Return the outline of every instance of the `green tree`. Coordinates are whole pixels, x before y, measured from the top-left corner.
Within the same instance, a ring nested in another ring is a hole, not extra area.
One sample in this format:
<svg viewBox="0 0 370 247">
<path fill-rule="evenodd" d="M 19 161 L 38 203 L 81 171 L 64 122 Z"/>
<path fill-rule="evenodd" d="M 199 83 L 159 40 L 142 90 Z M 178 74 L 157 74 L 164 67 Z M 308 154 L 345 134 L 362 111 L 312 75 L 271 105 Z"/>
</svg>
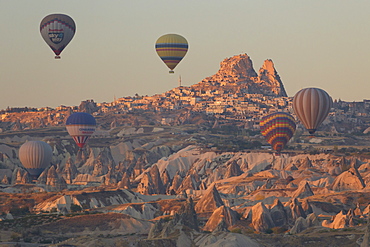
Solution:
<svg viewBox="0 0 370 247">
<path fill-rule="evenodd" d="M 71 204 L 71 208 L 70 206 L 71 212 L 78 212 L 82 211 L 82 210 L 81 206 L 75 204 Z"/>
</svg>

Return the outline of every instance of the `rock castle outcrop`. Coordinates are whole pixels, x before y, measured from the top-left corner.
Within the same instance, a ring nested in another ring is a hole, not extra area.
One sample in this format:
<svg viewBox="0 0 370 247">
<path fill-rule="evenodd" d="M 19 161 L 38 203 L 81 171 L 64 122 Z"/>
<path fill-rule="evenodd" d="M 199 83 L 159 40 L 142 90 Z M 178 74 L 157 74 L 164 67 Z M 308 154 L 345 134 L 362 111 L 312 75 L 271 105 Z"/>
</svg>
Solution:
<svg viewBox="0 0 370 247">
<path fill-rule="evenodd" d="M 203 89 L 214 86 L 227 86 L 238 85 L 239 90 L 243 90 L 247 93 L 257 93 L 265 95 L 286 97 L 287 95 L 282 82 L 275 68 L 272 60 L 270 59 L 265 60 L 264 63 L 257 74 L 253 67 L 252 59 L 246 54 L 241 54 L 225 59 L 221 62 L 219 71 L 214 75 L 206 78 L 199 83 L 192 86 L 196 88 L 199 87 Z"/>
</svg>

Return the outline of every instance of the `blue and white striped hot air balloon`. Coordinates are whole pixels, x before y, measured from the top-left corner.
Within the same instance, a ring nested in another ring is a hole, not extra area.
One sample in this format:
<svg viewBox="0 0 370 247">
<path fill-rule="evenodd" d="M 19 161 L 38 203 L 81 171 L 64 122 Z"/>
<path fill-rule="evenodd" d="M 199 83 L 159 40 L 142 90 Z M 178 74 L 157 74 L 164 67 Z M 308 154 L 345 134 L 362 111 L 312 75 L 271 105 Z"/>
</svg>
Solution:
<svg viewBox="0 0 370 247">
<path fill-rule="evenodd" d="M 66 128 L 69 134 L 74 140 L 78 146 L 82 149 L 86 143 L 89 137 L 95 132 L 96 126 L 96 121 L 94 117 L 90 114 L 82 112 L 76 112 L 69 116 L 66 122 Z"/>
</svg>

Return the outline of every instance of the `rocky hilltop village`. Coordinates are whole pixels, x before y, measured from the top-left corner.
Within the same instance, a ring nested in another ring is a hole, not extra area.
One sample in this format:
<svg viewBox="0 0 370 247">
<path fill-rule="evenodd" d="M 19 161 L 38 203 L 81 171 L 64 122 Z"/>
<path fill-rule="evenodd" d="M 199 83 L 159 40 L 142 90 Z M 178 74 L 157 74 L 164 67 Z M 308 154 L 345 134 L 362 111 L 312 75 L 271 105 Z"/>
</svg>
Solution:
<svg viewBox="0 0 370 247">
<path fill-rule="evenodd" d="M 228 58 L 221 62 L 219 71 L 214 75 L 206 78 L 197 84 L 191 86 L 191 88 L 201 90 L 207 89 L 210 90 L 215 89 L 220 90 L 238 85 L 235 93 L 241 92 L 245 94 L 261 94 L 265 96 L 287 97 L 283 84 L 274 66 L 273 62 L 269 59 L 265 61 L 258 74 L 254 70 L 252 61 L 247 54 L 244 54 Z"/>
<path fill-rule="evenodd" d="M 287 96 L 282 82 L 271 60 L 266 60 L 257 74 L 248 55 L 244 54 L 223 60 L 217 73 L 190 87 L 181 86 L 160 95 L 119 98 L 110 103 L 97 103 L 91 100 L 83 101 L 79 107 L 61 106 L 55 109 L 9 108 L 2 112 L 0 140 L 0 240 L 11 246 L 26 244 L 32 246 L 246 246 L 369 246 L 370 182 L 370 154 L 367 124 L 369 111 L 368 102 L 348 103 L 337 100 L 329 116 L 314 138 L 309 137 L 301 125 L 283 154 L 277 155 L 269 149 L 258 128 L 258 120 L 261 115 L 280 110 L 291 112 L 291 98 Z M 45 140 L 53 149 L 52 163 L 36 180 L 32 180 L 20 162 L 18 155 L 19 148 L 26 140 Z M 99 128 L 81 151 L 64 129 L 65 120 L 74 110 L 94 114 Z"/>
</svg>

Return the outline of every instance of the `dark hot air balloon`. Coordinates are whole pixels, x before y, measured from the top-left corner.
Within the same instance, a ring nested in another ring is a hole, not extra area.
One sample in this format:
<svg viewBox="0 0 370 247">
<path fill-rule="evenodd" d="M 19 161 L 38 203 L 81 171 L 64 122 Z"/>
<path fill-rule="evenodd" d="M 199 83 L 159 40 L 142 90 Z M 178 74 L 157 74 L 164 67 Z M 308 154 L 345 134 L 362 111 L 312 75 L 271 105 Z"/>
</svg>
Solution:
<svg viewBox="0 0 370 247">
<path fill-rule="evenodd" d="M 69 134 L 74 140 L 78 146 L 82 149 L 90 136 L 95 132 L 96 126 L 96 122 L 95 118 L 91 115 L 87 113 L 81 112 L 77 112 L 72 114 L 68 117 L 68 118 L 66 122 L 66 128 Z"/>
<path fill-rule="evenodd" d="M 19 158 L 24 167 L 26 168 L 30 175 L 34 177 L 38 177 L 50 164 L 52 157 L 52 149 L 48 143 L 41 141 L 27 141 L 20 147 L 19 152 Z"/>
<path fill-rule="evenodd" d="M 60 58 L 60 54 L 72 39 L 75 33 L 76 29 L 75 23 L 72 18 L 66 15 L 62 14 L 52 14 L 43 18 L 40 24 L 40 31 L 41 35 L 47 44 L 48 44 L 55 54 L 55 58 L 58 59 Z"/>
<path fill-rule="evenodd" d="M 183 37 L 177 34 L 167 34 L 162 36 L 156 41 L 155 48 L 158 55 L 160 57 L 170 70 L 169 73 L 174 73 L 173 69 L 174 69 L 183 58 L 186 54 L 188 49 L 188 44 L 187 40 Z"/>
<path fill-rule="evenodd" d="M 317 88 L 305 88 L 296 93 L 293 99 L 293 108 L 295 113 L 299 119 L 312 136 L 317 129 L 327 116 L 333 104 L 332 99 L 324 90 Z"/>
<path fill-rule="evenodd" d="M 287 143 L 291 138 L 295 132 L 296 126 L 294 118 L 290 114 L 283 112 L 278 112 L 266 116 L 261 119 L 260 124 L 261 133 L 266 139 L 269 144 L 271 144 L 272 148 L 279 153 L 280 153 Z"/>
</svg>

